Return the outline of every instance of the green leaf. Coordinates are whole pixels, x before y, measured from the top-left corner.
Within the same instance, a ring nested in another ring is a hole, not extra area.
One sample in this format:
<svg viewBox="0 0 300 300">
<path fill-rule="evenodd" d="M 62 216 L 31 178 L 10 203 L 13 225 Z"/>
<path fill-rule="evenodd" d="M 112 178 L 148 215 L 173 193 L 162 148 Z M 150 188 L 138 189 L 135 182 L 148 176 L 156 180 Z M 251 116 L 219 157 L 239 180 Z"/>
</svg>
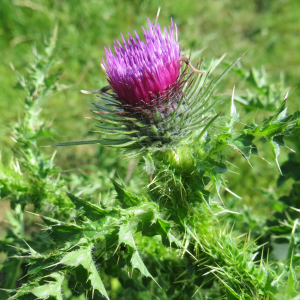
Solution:
<svg viewBox="0 0 300 300">
<path fill-rule="evenodd" d="M 133 206 L 139 204 L 141 201 L 142 200 L 133 195 L 124 189 L 124 187 L 123 187 L 115 181 L 116 180 L 111 179 L 114 185 L 116 191 L 118 195 L 117 194 L 117 199 L 123 204 L 127 207 Z"/>
<path fill-rule="evenodd" d="M 279 122 L 282 121 L 283 118 L 286 117 L 286 100 L 284 100 L 275 112 L 275 113 L 265 120 L 262 126 L 261 127 L 262 132 L 267 126 L 275 122 Z"/>
<path fill-rule="evenodd" d="M 152 179 L 153 173 L 154 175 L 155 167 L 154 162 L 150 154 L 145 155 L 147 156 L 143 156 L 145 163 L 145 164 L 144 168 L 150 178 Z"/>
<path fill-rule="evenodd" d="M 67 194 L 71 201 L 74 203 L 77 210 L 78 211 L 82 211 L 85 215 L 89 217 L 93 216 L 94 217 L 99 218 L 99 216 L 103 216 L 109 213 L 109 210 L 107 209 L 102 208 L 98 205 L 93 204 L 89 202 L 83 200 L 78 197 L 75 196 L 70 193 L 67 192 Z"/>
<path fill-rule="evenodd" d="M 71 267 L 76 267 L 80 265 L 81 265 L 88 271 L 89 275 L 88 280 L 90 280 L 93 290 L 94 294 L 94 290 L 98 290 L 102 295 L 109 299 L 105 288 L 94 263 L 92 257 L 92 252 L 93 244 L 89 244 L 85 246 L 82 246 L 80 250 L 75 250 L 68 253 L 61 259 L 60 263 Z"/>
<path fill-rule="evenodd" d="M 138 251 L 134 251 L 134 252 L 131 259 L 131 263 L 133 267 L 133 268 L 137 268 L 144 276 L 153 278 L 146 267 L 141 258 Z"/>
<path fill-rule="evenodd" d="M 20 221 L 12 214 L 10 210 L 7 209 L 6 212 L 7 217 L 10 227 L 16 236 L 22 236 L 22 225 Z M 17 204 L 17 206 L 20 206 L 20 204 Z M 16 208 L 15 210 L 17 210 Z M 18 213 L 17 215 L 19 215 Z"/>
<path fill-rule="evenodd" d="M 40 299 L 47 299 L 50 297 L 54 297 L 58 300 L 63 300 L 62 291 L 62 284 L 64 279 L 64 275 L 62 273 L 54 272 L 47 276 L 40 278 L 36 279 L 33 283 L 26 284 L 21 287 L 14 296 L 11 297 L 7 300 L 11 300 L 20 298 L 20 297 L 25 295 L 31 293 Z M 48 277 L 55 279 L 55 281 L 49 281 L 45 284 L 41 284 L 43 278 L 50 278 Z"/>
<path fill-rule="evenodd" d="M 48 217 L 40 215 L 37 215 L 41 217 L 42 217 L 44 221 L 47 225 L 51 227 L 51 230 L 58 231 L 58 232 L 71 233 L 79 232 L 83 227 L 78 225 L 75 223 L 65 222 L 61 221 Z"/>
<path fill-rule="evenodd" d="M 295 290 L 295 287 L 298 283 L 297 277 L 292 265 L 292 261 L 291 259 L 291 264 L 289 269 L 289 273 L 287 285 L 287 294 L 290 296 L 295 296 L 300 294 Z"/>
<path fill-rule="evenodd" d="M 281 175 L 283 175 L 279 164 L 278 159 L 280 152 L 280 146 L 278 145 L 281 145 L 277 142 L 276 137 L 272 137 L 270 140 L 270 144 L 273 155 L 274 153 L 276 163 Z"/>
<path fill-rule="evenodd" d="M 90 140 L 88 141 L 80 141 L 68 142 L 64 142 L 51 145 L 50 147 L 63 146 L 71 146 L 78 145 L 95 144 L 102 144 L 103 142 L 103 140 Z"/>
<path fill-rule="evenodd" d="M 131 221 L 133 222 L 128 222 L 122 225 L 121 226 L 118 235 L 119 237 L 118 242 L 119 244 L 123 243 L 130 246 L 131 247 L 136 250 L 137 249 L 134 240 L 134 233 L 136 232 L 137 228 L 137 222 L 135 222 Z"/>
<path fill-rule="evenodd" d="M 234 125 L 238 122 L 239 118 L 239 114 L 237 112 L 234 102 L 234 96 L 235 88 L 233 88 L 232 96 L 231 101 L 231 108 L 230 112 L 229 121 L 227 121 L 227 124 L 228 132 L 232 132 L 233 130 Z"/>
<path fill-rule="evenodd" d="M 252 135 L 244 133 L 242 133 L 242 134 L 236 137 L 232 137 L 234 136 L 229 134 L 225 135 L 219 136 L 220 144 L 223 145 L 228 145 L 232 147 L 243 155 L 245 159 L 249 162 L 249 161 L 251 154 L 259 155 L 258 154 L 257 148 L 252 142 L 255 137 Z"/>
<path fill-rule="evenodd" d="M 173 241 L 174 242 L 178 248 L 182 248 L 183 249 L 184 247 L 180 241 L 172 234 L 170 233 L 172 232 L 168 232 L 167 236 L 168 236 L 170 243 L 171 245 Z"/>
<path fill-rule="evenodd" d="M 225 284 L 226 288 L 226 292 L 227 300 L 238 300 L 236 299 L 242 300 L 242 299 L 230 286 L 226 285 Z"/>
</svg>

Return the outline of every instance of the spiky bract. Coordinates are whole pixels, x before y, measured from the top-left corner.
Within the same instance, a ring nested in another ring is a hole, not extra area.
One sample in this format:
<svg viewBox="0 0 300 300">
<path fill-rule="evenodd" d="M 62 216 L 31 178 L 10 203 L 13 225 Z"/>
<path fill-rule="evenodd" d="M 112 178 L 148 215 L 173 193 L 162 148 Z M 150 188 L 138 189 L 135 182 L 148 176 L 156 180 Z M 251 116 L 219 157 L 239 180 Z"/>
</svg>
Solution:
<svg viewBox="0 0 300 300">
<path fill-rule="evenodd" d="M 98 110 L 92 111 L 101 117 L 97 119 L 101 124 L 96 126 L 100 128 L 99 133 L 119 137 L 115 139 L 106 139 L 93 142 L 124 148 L 135 150 L 135 154 L 146 151 L 166 148 L 171 148 L 181 143 L 192 143 L 204 134 L 218 115 L 214 113 L 213 108 L 216 100 L 212 100 L 216 84 L 220 81 L 223 76 L 227 73 L 234 63 L 217 79 L 211 80 L 208 79 L 209 73 L 203 74 L 190 73 L 186 67 L 182 67 L 180 76 L 178 77 L 177 84 L 166 93 L 163 99 L 157 98 L 156 105 L 150 105 L 146 107 L 137 107 L 130 105 L 124 105 L 117 97 L 115 93 L 105 92 L 100 95 L 101 99 L 105 102 L 106 106 L 96 103 L 92 103 Z M 165 109 L 160 109 L 162 105 Z"/>
</svg>

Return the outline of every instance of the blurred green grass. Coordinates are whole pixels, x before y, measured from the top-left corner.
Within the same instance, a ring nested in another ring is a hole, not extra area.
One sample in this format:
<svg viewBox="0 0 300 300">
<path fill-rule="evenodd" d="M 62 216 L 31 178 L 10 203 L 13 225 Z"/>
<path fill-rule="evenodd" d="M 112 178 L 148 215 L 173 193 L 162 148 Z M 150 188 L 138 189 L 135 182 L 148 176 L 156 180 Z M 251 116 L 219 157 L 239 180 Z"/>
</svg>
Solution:
<svg viewBox="0 0 300 300">
<path fill-rule="evenodd" d="M 1 0 L 0 7 L 0 84 L 1 88 L 0 107 L 0 140 L 4 157 L 9 157 L 11 144 L 8 125 L 16 121 L 22 114 L 22 93 L 14 88 L 15 76 L 8 63 L 12 63 L 19 72 L 24 74 L 28 65 L 32 60 L 32 48 L 42 48 L 44 39 L 50 36 L 57 23 L 59 27 L 56 55 L 61 59 L 62 76 L 60 81 L 71 87 L 48 100 L 42 105 L 44 119 L 53 121 L 52 126 L 58 134 L 58 142 L 85 139 L 94 124 L 84 118 L 91 115 L 89 111 L 93 97 L 80 94 L 79 89 L 93 90 L 105 86 L 105 77 L 99 65 L 104 54 L 104 46 L 113 45 L 113 40 L 120 37 L 120 32 L 127 33 L 136 29 L 138 33 L 142 33 L 141 27 L 146 25 L 147 17 L 154 20 L 158 7 L 162 6 L 159 21 L 162 26 L 168 26 L 171 16 L 179 27 L 179 37 L 182 49 L 203 50 L 201 54 L 206 58 L 219 57 L 227 52 L 226 61 L 231 62 L 245 52 L 242 62 L 245 69 L 264 65 L 272 80 L 279 81 L 281 71 L 285 73 L 286 85 L 291 87 L 290 106 L 298 109 L 300 64 L 299 13 L 300 4 L 298 0 L 265 0 L 247 1 L 221 0 L 213 1 L 205 0 L 165 1 L 151 0 L 141 1 L 79 0 L 75 1 L 45 0 Z M 239 186 L 241 177 L 236 175 L 230 176 L 232 188 L 237 194 L 242 194 L 250 204 L 252 197 L 259 198 L 262 194 L 258 189 L 261 185 L 267 190 L 275 183 L 279 173 L 274 172 L 275 165 L 271 168 L 259 159 L 254 160 L 254 170 L 242 158 L 235 158 L 235 163 L 239 165 L 241 174 L 247 172 L 252 174 Z M 74 169 L 93 164 L 98 168 L 109 168 L 106 162 L 104 166 L 100 163 L 109 156 L 117 167 L 121 162 L 120 158 L 113 158 L 119 153 L 115 150 L 99 148 L 92 146 L 59 148 L 55 163 L 65 170 L 70 168 Z M 243 90 L 239 90 L 239 80 L 233 73 L 228 76 L 221 92 L 231 94 L 232 86 L 236 84 L 238 93 L 243 94 Z M 125 177 L 126 168 L 120 168 L 120 178 Z M 52 141 L 42 140 L 41 145 L 48 144 Z M 257 176 L 263 177 L 259 184 L 256 180 Z M 281 162 L 287 157 L 284 153 Z M 44 151 L 51 153 L 53 149 Z M 242 107 L 237 107 L 243 113 Z"/>
</svg>

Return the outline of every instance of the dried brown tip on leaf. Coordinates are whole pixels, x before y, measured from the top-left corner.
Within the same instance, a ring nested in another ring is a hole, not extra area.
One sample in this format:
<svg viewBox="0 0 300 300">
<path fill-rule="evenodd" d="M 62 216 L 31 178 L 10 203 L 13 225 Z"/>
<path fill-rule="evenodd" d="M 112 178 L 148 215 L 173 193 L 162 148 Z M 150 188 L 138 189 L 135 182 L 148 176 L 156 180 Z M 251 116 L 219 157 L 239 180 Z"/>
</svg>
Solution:
<svg viewBox="0 0 300 300">
<path fill-rule="evenodd" d="M 183 61 L 184 62 L 191 68 L 193 72 L 201 74 L 205 74 L 206 72 L 207 71 L 202 71 L 197 69 L 193 66 L 188 58 L 184 57 L 179 57 L 179 61 Z"/>
</svg>

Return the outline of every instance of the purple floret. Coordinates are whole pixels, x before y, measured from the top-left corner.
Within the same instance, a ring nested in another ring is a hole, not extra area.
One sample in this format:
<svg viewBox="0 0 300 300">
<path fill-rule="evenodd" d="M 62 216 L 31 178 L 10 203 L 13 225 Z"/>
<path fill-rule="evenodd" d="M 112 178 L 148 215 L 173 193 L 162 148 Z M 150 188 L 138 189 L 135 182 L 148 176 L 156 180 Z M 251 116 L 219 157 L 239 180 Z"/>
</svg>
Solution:
<svg viewBox="0 0 300 300">
<path fill-rule="evenodd" d="M 171 25 L 168 29 L 164 28 L 165 37 L 163 39 L 159 25 L 152 25 L 148 18 L 148 29 L 146 30 L 142 27 L 144 32 L 145 42 L 141 41 L 135 30 L 135 38 L 128 34 L 129 38 L 127 43 L 122 35 L 123 46 L 118 40 L 114 42 L 115 56 L 112 52 L 110 47 L 105 49 L 107 65 L 103 58 L 103 64 L 108 77 L 108 81 L 122 103 L 134 106 L 143 106 L 153 104 L 153 100 L 157 98 L 162 98 L 175 84 L 180 74 L 180 63 L 179 59 L 180 55 L 179 45 L 177 41 L 177 28 L 175 23 L 175 33 L 173 27 L 173 22 L 171 19 Z"/>
</svg>

